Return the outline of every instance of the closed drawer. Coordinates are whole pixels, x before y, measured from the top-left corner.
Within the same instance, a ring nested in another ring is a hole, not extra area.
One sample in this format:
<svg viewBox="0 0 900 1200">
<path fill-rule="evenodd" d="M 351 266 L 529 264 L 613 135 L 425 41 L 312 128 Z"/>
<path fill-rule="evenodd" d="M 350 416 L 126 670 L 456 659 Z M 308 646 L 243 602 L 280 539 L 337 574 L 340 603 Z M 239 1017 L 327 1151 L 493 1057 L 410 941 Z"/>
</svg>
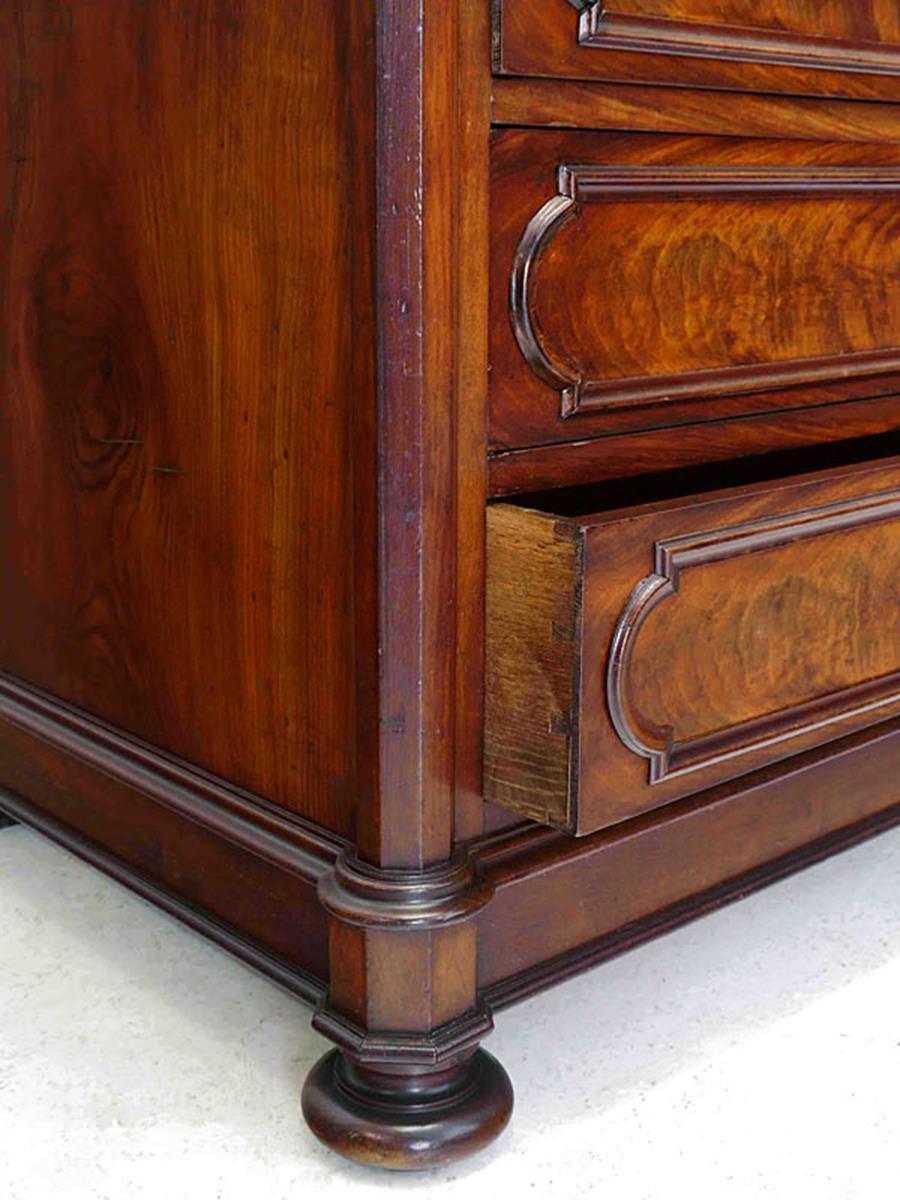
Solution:
<svg viewBox="0 0 900 1200">
<path fill-rule="evenodd" d="M 737 90 L 896 99 L 900 64 L 900 6 L 893 0 L 599 0 L 498 0 L 496 11 L 497 70 L 508 74 L 655 82 Z"/>
<path fill-rule="evenodd" d="M 893 394 L 900 383 L 900 147 L 657 135 L 625 135 L 508 129 L 494 136 L 492 152 L 491 348 L 490 421 L 492 447 L 502 450 L 640 431 L 746 419 Z"/>
<path fill-rule="evenodd" d="M 584 835 L 900 713 L 900 458 L 882 463 L 585 515 L 498 503 L 488 511 L 486 797 L 535 819 Z"/>
</svg>

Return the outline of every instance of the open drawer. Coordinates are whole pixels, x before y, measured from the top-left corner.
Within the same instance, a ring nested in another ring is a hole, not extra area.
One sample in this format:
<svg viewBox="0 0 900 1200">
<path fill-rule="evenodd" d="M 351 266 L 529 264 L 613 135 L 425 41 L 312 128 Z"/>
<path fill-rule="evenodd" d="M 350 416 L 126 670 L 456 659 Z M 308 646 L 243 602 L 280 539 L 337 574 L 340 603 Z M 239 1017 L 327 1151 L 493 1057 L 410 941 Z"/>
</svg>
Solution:
<svg viewBox="0 0 900 1200">
<path fill-rule="evenodd" d="M 881 462 L 698 495 L 674 496 L 641 505 L 581 515 L 569 494 L 534 509 L 500 502 L 488 510 L 487 675 L 485 798 L 576 834 L 589 833 L 900 713 L 900 457 Z"/>
</svg>

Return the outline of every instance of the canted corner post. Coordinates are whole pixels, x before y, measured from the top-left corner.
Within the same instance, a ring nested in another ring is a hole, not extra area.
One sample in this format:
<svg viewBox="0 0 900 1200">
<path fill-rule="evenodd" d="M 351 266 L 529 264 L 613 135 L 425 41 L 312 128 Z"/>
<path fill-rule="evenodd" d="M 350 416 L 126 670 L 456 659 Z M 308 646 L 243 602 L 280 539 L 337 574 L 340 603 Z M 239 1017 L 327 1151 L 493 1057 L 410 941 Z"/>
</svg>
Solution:
<svg viewBox="0 0 900 1200">
<path fill-rule="evenodd" d="M 414 1170 L 449 1164 L 485 1147 L 503 1131 L 511 1115 L 514 1093 L 504 1068 L 478 1045 L 493 1026 L 489 1010 L 478 1002 L 476 986 L 476 915 L 490 897 L 490 885 L 479 879 L 466 858 L 420 870 L 379 869 L 344 855 L 320 883 L 320 899 L 329 913 L 331 978 L 328 1000 L 314 1016 L 313 1026 L 337 1044 L 311 1070 L 303 1090 L 303 1112 L 316 1137 L 345 1157 L 364 1164 L 398 1170 Z"/>
<path fill-rule="evenodd" d="M 347 851 L 319 882 L 319 898 L 330 919 L 329 995 L 313 1022 L 337 1047 L 313 1068 L 304 1088 L 303 1111 L 316 1136 L 347 1158 L 395 1169 L 418 1169 L 452 1162 L 486 1145 L 504 1129 L 512 1109 L 512 1088 L 504 1069 L 479 1047 L 493 1022 L 477 991 L 477 916 L 492 894 L 467 857 L 454 855 L 455 819 L 474 788 L 459 785 L 459 765 L 480 738 L 480 728 L 464 743 L 459 731 L 461 645 L 477 642 L 481 586 L 471 565 L 460 574 L 460 546 L 481 536 L 484 481 L 460 463 L 483 463 L 483 447 L 471 435 L 483 416 L 482 386 L 466 383 L 487 368 L 487 345 L 457 335 L 463 312 L 487 301 L 487 239 L 478 245 L 484 268 L 464 290 L 456 261 L 466 236 L 474 241 L 471 204 L 482 195 L 487 169 L 490 73 L 488 8 L 477 0 L 424 4 L 419 0 L 381 0 L 363 8 L 372 25 L 374 104 L 359 106 L 360 145 L 373 144 L 373 307 L 377 361 L 372 448 L 354 460 L 354 487 L 376 501 L 377 569 L 364 552 L 358 565 L 373 574 L 361 594 L 375 601 L 359 613 L 371 622 L 371 635 L 361 639 L 359 661 L 377 684 L 377 723 L 369 713 L 357 758 L 362 767 L 355 851 Z"/>
</svg>

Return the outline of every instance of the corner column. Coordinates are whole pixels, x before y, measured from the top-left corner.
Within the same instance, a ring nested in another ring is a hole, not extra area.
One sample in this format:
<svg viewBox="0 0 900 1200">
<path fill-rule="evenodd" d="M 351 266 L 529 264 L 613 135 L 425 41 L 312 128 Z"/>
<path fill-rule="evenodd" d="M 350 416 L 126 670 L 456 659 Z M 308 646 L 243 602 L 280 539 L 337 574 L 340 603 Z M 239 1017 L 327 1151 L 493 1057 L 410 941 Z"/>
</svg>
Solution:
<svg viewBox="0 0 900 1200">
<path fill-rule="evenodd" d="M 337 1044 L 311 1071 L 303 1092 L 303 1114 L 314 1133 L 337 1152 L 358 1162 L 401 1170 L 421 1169 L 454 1162 L 489 1144 L 505 1127 L 512 1111 L 513 1091 L 505 1069 L 478 1045 L 493 1027 L 489 1010 L 476 999 L 476 914 L 490 898 L 491 890 L 464 857 L 422 870 L 380 870 L 346 855 L 320 883 L 320 900 L 329 913 L 332 973 L 328 1003 L 315 1015 L 313 1025 Z"/>
<path fill-rule="evenodd" d="M 303 1111 L 316 1136 L 340 1153 L 357 1161 L 399 1169 L 425 1168 L 453 1161 L 487 1144 L 505 1127 L 512 1108 L 512 1089 L 504 1069 L 479 1046 L 493 1022 L 477 994 L 477 915 L 492 893 L 454 844 L 481 831 L 482 643 L 487 299 L 487 202 L 490 69 L 490 12 L 486 0 L 366 0 L 351 11 L 372 33 L 358 44 L 372 47 L 371 104 L 354 108 L 360 146 L 372 143 L 374 153 L 359 163 L 373 198 L 371 277 L 377 365 L 373 402 L 353 472 L 360 519 L 355 535 L 361 636 L 357 648 L 357 675 L 366 680 L 359 720 L 356 844 L 321 881 L 319 895 L 330 921 L 329 997 L 313 1024 L 337 1045 L 313 1070 L 304 1088 Z"/>
</svg>

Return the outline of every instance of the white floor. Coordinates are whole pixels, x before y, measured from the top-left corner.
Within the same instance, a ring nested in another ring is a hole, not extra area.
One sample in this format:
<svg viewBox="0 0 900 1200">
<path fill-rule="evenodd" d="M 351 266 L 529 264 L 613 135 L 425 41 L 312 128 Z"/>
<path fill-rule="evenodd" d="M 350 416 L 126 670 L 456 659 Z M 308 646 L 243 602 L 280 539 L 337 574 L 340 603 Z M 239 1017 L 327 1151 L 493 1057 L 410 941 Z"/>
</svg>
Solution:
<svg viewBox="0 0 900 1200">
<path fill-rule="evenodd" d="M 390 1176 L 346 1165 L 315 1143 L 302 1124 L 298 1100 L 303 1074 L 327 1044 L 309 1031 L 306 1010 L 280 990 L 40 837 L 17 827 L 0 831 L 0 1199 L 5 1200 L 273 1200 L 410 1195 L 563 1198 L 596 1194 L 608 1200 L 789 1197 L 793 1200 L 897 1199 L 900 1186 L 900 831 L 890 833 L 502 1014 L 489 1044 L 511 1073 L 518 1095 L 513 1124 L 498 1144 L 461 1167 L 428 1175 Z"/>
</svg>

